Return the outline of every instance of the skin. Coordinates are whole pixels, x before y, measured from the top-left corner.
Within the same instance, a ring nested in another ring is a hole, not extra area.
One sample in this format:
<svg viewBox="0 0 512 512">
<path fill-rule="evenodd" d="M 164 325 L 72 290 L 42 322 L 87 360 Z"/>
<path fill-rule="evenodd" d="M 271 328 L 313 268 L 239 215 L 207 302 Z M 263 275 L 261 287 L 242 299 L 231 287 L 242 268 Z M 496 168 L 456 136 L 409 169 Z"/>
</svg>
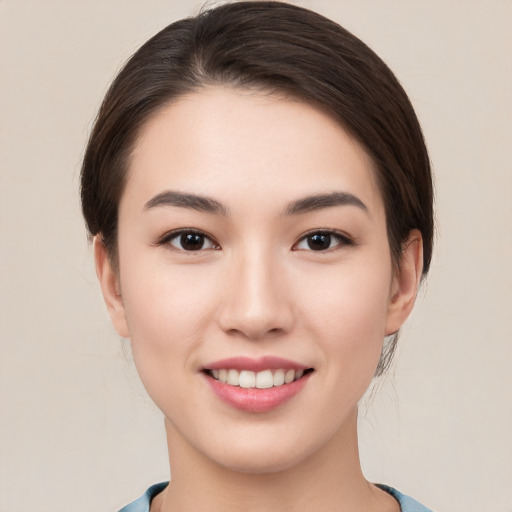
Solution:
<svg viewBox="0 0 512 512">
<path fill-rule="evenodd" d="M 398 331 L 413 307 L 421 272 L 422 248 L 420 232 L 412 231 L 405 245 L 400 268 L 391 261 L 383 202 L 376 183 L 373 163 L 363 149 L 332 119 L 312 106 L 273 95 L 212 86 L 184 97 L 162 109 L 144 126 L 131 160 L 126 188 L 119 205 L 118 274 L 111 265 L 99 236 L 94 245 L 98 277 L 113 324 L 120 335 L 131 339 L 134 360 L 147 392 L 164 413 L 173 483 L 152 502 L 152 511 L 220 510 L 399 511 L 396 500 L 366 481 L 360 467 L 357 443 L 357 404 L 373 378 L 385 336 Z M 212 392 L 200 370 L 211 361 L 237 356 L 259 357 L 266 355 L 285 357 L 314 369 L 302 391 L 280 407 L 265 413 L 242 412 L 222 402 Z M 214 213 L 168 204 L 146 207 L 149 201 L 166 191 L 208 196 L 222 205 L 223 213 Z M 345 204 L 290 214 L 289 204 L 310 195 L 339 193 L 351 194 L 365 205 Z M 187 227 L 208 234 L 203 250 L 187 251 L 169 233 Z M 333 237 L 328 250 L 314 251 L 308 246 L 308 233 L 330 230 L 343 234 L 340 242 Z"/>
</svg>

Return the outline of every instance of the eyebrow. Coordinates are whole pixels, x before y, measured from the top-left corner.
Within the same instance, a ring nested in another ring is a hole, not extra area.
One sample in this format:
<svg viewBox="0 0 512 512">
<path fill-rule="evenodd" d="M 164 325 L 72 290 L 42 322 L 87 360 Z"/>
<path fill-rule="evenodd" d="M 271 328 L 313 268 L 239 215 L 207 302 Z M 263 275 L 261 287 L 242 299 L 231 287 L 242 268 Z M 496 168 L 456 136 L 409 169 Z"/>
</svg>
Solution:
<svg viewBox="0 0 512 512">
<path fill-rule="evenodd" d="M 334 192 L 326 194 L 319 194 L 305 197 L 289 203 L 285 211 L 285 215 L 294 215 L 306 213 L 312 211 L 339 206 L 355 206 L 368 213 L 368 209 L 361 199 L 351 193 L 345 192 Z"/>
<path fill-rule="evenodd" d="M 174 191 L 165 191 L 155 196 L 146 203 L 144 207 L 144 211 L 159 207 L 172 206 L 187 208 L 203 212 L 225 216 L 227 216 L 228 212 L 227 208 L 221 203 L 215 199 L 199 195 Z M 347 192 L 332 192 L 332 193 L 312 195 L 290 202 L 283 213 L 286 216 L 296 215 L 332 207 L 343 206 L 355 206 L 368 213 L 366 205 L 356 196 Z"/>
<path fill-rule="evenodd" d="M 226 207 L 214 199 L 198 195 L 173 191 L 165 191 L 165 192 L 158 194 L 147 202 L 144 207 L 144 211 L 163 206 L 173 206 L 192 209 L 203 212 L 225 216 L 227 215 L 227 211 Z"/>
</svg>

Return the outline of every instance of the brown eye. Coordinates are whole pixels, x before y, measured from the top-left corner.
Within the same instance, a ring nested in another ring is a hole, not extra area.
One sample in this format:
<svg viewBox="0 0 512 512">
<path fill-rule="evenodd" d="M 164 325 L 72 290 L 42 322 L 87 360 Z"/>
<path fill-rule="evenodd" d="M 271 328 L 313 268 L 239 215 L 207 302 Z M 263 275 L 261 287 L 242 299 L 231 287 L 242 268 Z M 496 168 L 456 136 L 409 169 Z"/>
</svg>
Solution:
<svg viewBox="0 0 512 512">
<path fill-rule="evenodd" d="M 174 248 L 182 251 L 195 252 L 208 249 L 216 249 L 218 247 L 209 237 L 202 233 L 193 231 L 181 231 L 172 235 L 167 238 L 166 242 L 170 244 Z"/>
<path fill-rule="evenodd" d="M 313 232 L 305 236 L 296 244 L 295 249 L 299 250 L 320 251 L 324 251 L 335 248 L 339 246 L 352 245 L 352 241 L 347 237 L 337 232 L 323 231 L 316 231 L 318 232 Z"/>
<path fill-rule="evenodd" d="M 199 235 L 194 233 L 188 234 L 182 234 L 179 238 L 179 242 L 182 248 L 186 250 L 192 251 L 196 251 L 202 249 L 204 244 L 205 238 L 203 235 Z"/>
<path fill-rule="evenodd" d="M 329 249 L 331 245 L 331 234 L 325 233 L 327 234 L 321 233 L 309 236 L 306 238 L 307 242 L 308 248 L 312 250 L 319 251 Z"/>
</svg>

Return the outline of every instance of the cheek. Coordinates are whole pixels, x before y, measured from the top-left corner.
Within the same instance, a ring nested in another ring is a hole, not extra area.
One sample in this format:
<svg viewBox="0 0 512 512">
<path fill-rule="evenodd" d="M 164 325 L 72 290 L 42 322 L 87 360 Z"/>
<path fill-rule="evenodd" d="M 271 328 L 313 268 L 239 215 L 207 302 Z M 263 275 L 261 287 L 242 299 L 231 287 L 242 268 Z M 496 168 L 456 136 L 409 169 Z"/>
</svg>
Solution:
<svg viewBox="0 0 512 512">
<path fill-rule="evenodd" d="M 356 376 L 360 373 L 373 375 L 374 367 L 378 363 L 385 334 L 391 279 L 391 264 L 376 260 L 370 264 L 352 265 L 309 274 L 314 276 L 307 279 L 296 293 L 302 302 L 303 321 L 306 328 L 312 331 L 311 335 L 320 343 L 327 358 L 326 364 L 342 366 L 345 373 Z"/>
<path fill-rule="evenodd" d="M 212 318 L 216 285 L 213 281 L 196 269 L 183 267 L 179 269 L 151 264 L 124 268 L 122 276 L 122 292 L 134 360 L 141 379 L 148 392 L 158 405 L 161 400 L 160 393 L 167 393 L 182 383 L 184 378 L 192 377 L 196 362 L 192 356 L 204 338 L 204 334 Z M 183 373 L 184 368 L 191 371 Z"/>
</svg>

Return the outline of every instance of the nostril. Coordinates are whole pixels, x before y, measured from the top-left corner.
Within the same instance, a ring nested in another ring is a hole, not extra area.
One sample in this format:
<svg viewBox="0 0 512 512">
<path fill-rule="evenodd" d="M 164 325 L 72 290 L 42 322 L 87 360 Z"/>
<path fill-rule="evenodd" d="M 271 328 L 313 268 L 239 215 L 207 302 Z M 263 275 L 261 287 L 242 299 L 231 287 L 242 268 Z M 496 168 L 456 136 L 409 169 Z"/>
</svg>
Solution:
<svg viewBox="0 0 512 512">
<path fill-rule="evenodd" d="M 246 323 L 246 324 L 237 328 L 232 328 L 225 331 L 228 335 L 235 337 L 239 336 L 251 340 L 261 340 L 268 337 L 277 337 L 286 334 L 286 329 L 280 327 L 276 327 L 267 329 L 265 325 L 257 325 L 253 323 Z"/>
</svg>

